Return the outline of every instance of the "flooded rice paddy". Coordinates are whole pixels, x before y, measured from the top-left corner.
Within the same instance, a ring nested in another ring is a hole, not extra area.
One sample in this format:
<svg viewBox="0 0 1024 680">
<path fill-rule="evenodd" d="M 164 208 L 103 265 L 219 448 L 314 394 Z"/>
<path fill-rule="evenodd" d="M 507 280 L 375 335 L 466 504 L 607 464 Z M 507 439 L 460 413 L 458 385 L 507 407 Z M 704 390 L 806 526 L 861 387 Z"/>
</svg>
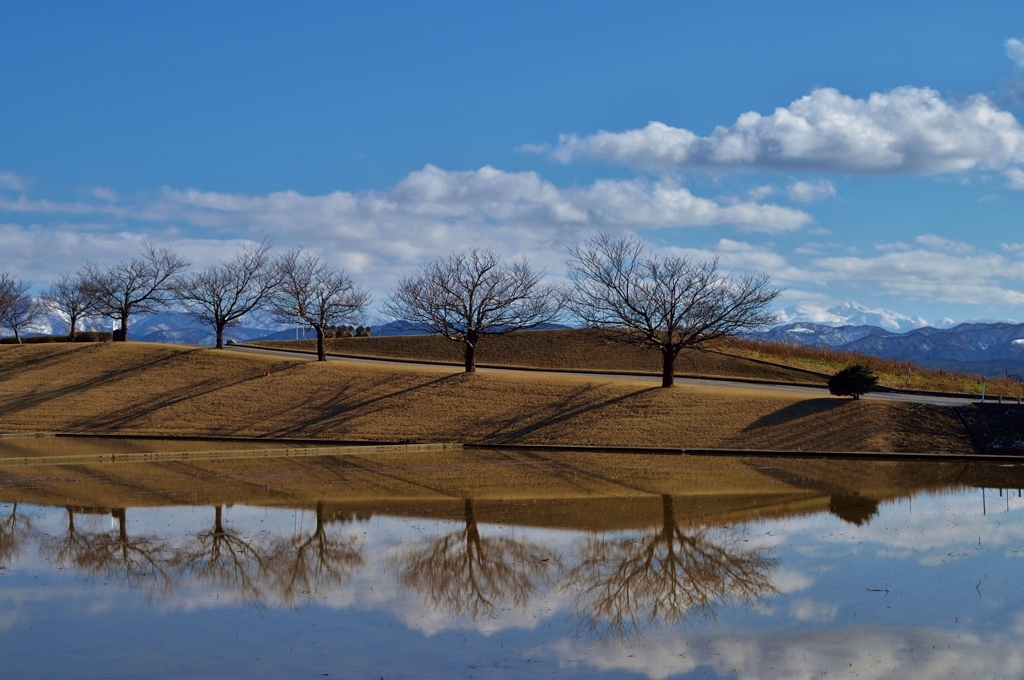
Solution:
<svg viewBox="0 0 1024 680">
<path fill-rule="evenodd" d="M 4 677 L 271 677 L 410 678 L 563 677 L 651 678 L 1024 677 L 1024 467 L 986 463 L 740 459 L 489 451 L 455 451 L 304 458 L 0 467 L 0 653 Z"/>
</svg>

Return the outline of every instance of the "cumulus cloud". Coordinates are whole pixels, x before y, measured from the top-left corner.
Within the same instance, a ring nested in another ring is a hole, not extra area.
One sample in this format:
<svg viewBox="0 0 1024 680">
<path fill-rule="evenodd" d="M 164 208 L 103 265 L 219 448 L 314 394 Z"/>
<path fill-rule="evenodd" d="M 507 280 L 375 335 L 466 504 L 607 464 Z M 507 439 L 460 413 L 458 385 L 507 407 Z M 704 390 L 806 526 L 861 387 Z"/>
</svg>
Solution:
<svg viewBox="0 0 1024 680">
<path fill-rule="evenodd" d="M 857 100 L 832 88 L 818 89 L 767 116 L 754 112 L 743 113 L 732 126 L 720 126 L 704 138 L 689 130 L 653 121 L 643 128 L 619 132 L 602 131 L 591 136 L 562 135 L 551 156 L 559 161 L 592 160 L 650 168 L 741 168 L 799 171 L 828 171 L 880 175 L 913 174 L 927 175 L 981 169 L 1002 170 L 1024 161 L 1024 129 L 1012 114 L 999 108 L 986 97 L 978 94 L 960 102 L 947 101 L 930 88 L 903 87 Z"/>
<path fill-rule="evenodd" d="M 787 194 L 792 201 L 799 202 L 812 202 L 821 200 L 836 195 L 836 189 L 834 184 L 828 180 L 822 180 L 811 182 L 800 180 L 790 184 L 787 188 Z"/>
<path fill-rule="evenodd" d="M 121 196 L 109 189 L 98 189 L 76 201 L 63 203 L 24 195 L 0 198 L 0 209 L 31 223 L 0 226 L 0 246 L 11 266 L 27 269 L 33 279 L 42 280 L 88 259 L 103 261 L 137 251 L 142 237 L 177 248 L 196 264 L 213 261 L 243 242 L 257 242 L 268 236 L 279 247 L 305 246 L 363 279 L 379 297 L 386 293 L 400 270 L 457 249 L 485 245 L 508 257 L 527 255 L 535 265 L 559 272 L 567 241 L 601 230 L 615 231 L 726 227 L 740 231 L 776 234 L 798 230 L 812 223 L 811 215 L 794 208 L 748 200 L 715 200 L 699 196 L 672 180 L 600 180 L 584 186 L 558 187 L 534 172 L 505 172 L 488 166 L 472 171 L 452 172 L 428 165 L 383 190 L 306 195 L 292 190 L 259 195 L 165 188 L 151 195 Z"/>
<path fill-rule="evenodd" d="M 1004 44 L 1007 56 L 1018 68 L 1024 68 L 1024 42 L 1016 38 L 1009 38 Z"/>
<path fill-rule="evenodd" d="M 339 191 L 323 196 L 305 196 L 293 191 L 257 196 L 185 190 L 165 190 L 159 200 L 145 207 L 142 215 L 156 219 L 182 219 L 204 226 L 235 226 L 246 223 L 286 230 L 317 228 L 336 230 L 352 238 L 391 227 L 414 231 L 432 230 L 439 235 L 455 225 L 501 224 L 551 228 L 591 227 L 604 228 L 627 225 L 642 228 L 701 227 L 730 224 L 749 231 L 776 233 L 798 230 L 813 221 L 807 213 L 785 207 L 748 201 L 724 204 L 698 196 L 669 180 L 599 180 L 587 187 L 558 188 L 534 172 L 505 172 L 486 165 L 480 170 L 452 172 L 429 165 L 382 191 L 352 193 Z"/>
</svg>

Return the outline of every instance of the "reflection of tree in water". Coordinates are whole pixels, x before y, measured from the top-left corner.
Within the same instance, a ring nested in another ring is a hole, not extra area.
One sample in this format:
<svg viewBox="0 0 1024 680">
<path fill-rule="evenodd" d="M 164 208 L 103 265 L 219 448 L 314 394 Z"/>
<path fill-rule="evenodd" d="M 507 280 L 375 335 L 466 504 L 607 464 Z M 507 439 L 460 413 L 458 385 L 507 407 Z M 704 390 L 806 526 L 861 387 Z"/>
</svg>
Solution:
<svg viewBox="0 0 1024 680">
<path fill-rule="evenodd" d="M 56 565 L 62 568 L 74 563 L 77 552 L 83 549 L 87 538 L 77 531 L 75 520 L 76 508 L 66 507 L 67 517 L 67 529 L 63 536 L 45 536 L 40 543 L 40 553 L 54 561 Z"/>
<path fill-rule="evenodd" d="M 475 518 L 472 500 L 466 499 L 464 510 L 465 528 L 436 539 L 432 539 L 406 549 L 391 560 L 399 571 L 399 580 L 404 587 L 421 594 L 427 607 L 435 610 L 443 608 L 449 615 L 470 617 L 474 620 L 481 616 L 492 617 L 503 603 L 509 602 L 516 608 L 525 609 L 530 599 L 540 586 L 548 582 L 549 566 L 553 556 L 549 551 L 535 544 L 506 537 L 482 538 Z"/>
<path fill-rule="evenodd" d="M 14 502 L 8 516 L 0 520 L 0 568 L 5 568 L 19 557 L 26 539 L 33 530 L 32 524 L 28 518 L 18 513 L 18 504 Z"/>
<path fill-rule="evenodd" d="M 676 524 L 672 497 L 665 495 L 663 499 L 663 521 L 661 529 L 633 538 L 606 539 L 595 537 L 587 541 L 581 550 L 580 561 L 568 574 L 564 587 L 574 592 L 576 613 L 584 618 L 581 624 L 600 637 L 622 637 L 639 634 L 647 624 L 677 624 L 695 616 L 714 620 L 718 607 L 739 604 L 751 606 L 765 596 L 777 592 L 769 579 L 778 561 L 758 549 L 742 549 L 709 534 L 705 528 L 695 528 L 685 531 Z"/>
<path fill-rule="evenodd" d="M 313 533 L 306 535 L 300 533 L 290 538 L 276 541 L 271 548 L 265 563 L 269 566 L 272 587 L 287 605 L 293 605 L 297 600 L 310 599 L 312 594 L 343 582 L 349 578 L 352 571 L 363 564 L 361 539 L 357 536 L 332 537 L 327 532 L 324 505 L 321 501 L 316 507 L 316 525 Z"/>
<path fill-rule="evenodd" d="M 174 560 L 182 573 L 193 577 L 212 587 L 226 589 L 238 593 L 246 601 L 260 601 L 263 596 L 260 585 L 260 579 L 265 566 L 265 559 L 256 543 L 224 527 L 222 515 L 223 506 L 217 505 L 215 509 L 214 524 L 210 530 L 197 533 L 193 539 L 180 548 Z"/>
<path fill-rule="evenodd" d="M 126 510 L 122 508 L 110 511 L 118 524 L 117 532 L 80 534 L 73 529 L 73 515 L 69 509 L 69 537 L 73 537 L 73 542 L 69 542 L 67 556 L 73 565 L 87 576 L 104 578 L 133 587 L 144 588 L 152 594 L 166 594 L 174 584 L 170 571 L 174 558 L 168 542 L 155 536 L 128 536 Z"/>
</svg>

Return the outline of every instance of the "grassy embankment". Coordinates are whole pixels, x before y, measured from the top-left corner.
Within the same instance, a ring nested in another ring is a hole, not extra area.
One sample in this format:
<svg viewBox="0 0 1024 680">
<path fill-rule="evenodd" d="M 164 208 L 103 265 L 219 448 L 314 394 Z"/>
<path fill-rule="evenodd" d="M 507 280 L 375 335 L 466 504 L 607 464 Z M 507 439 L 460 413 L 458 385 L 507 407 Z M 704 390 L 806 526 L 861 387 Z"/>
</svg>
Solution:
<svg viewBox="0 0 1024 680">
<path fill-rule="evenodd" d="M 970 452 L 970 444 L 953 414 L 946 408 L 875 401 L 814 398 L 795 392 L 683 386 L 668 391 L 637 380 L 496 371 L 465 375 L 458 368 L 324 363 L 163 345 L 125 344 L 0 346 L 0 429 L 10 431 L 130 432 L 155 434 L 333 438 L 373 441 L 442 441 L 786 450 Z"/>
<path fill-rule="evenodd" d="M 714 342 L 712 353 L 684 352 L 677 359 L 676 374 L 682 376 L 735 378 L 823 385 L 828 376 L 847 366 L 858 363 L 866 365 L 876 373 L 884 386 L 903 389 L 974 394 L 981 394 L 983 378 L 975 375 L 927 369 L 864 355 L 778 343 L 764 343 L 741 340 Z M 483 365 L 586 371 L 615 371 L 660 374 L 659 353 L 609 343 L 596 332 L 583 330 L 540 331 L 488 338 L 479 345 L 477 360 Z M 457 364 L 461 362 L 460 345 L 436 336 L 411 336 L 407 337 L 348 338 L 327 340 L 328 353 L 393 359 L 424 360 Z M 1012 380 L 1004 382 L 988 379 L 987 394 L 1024 395 L 1024 384 Z M 315 340 L 258 343 L 266 346 L 314 351 Z"/>
</svg>

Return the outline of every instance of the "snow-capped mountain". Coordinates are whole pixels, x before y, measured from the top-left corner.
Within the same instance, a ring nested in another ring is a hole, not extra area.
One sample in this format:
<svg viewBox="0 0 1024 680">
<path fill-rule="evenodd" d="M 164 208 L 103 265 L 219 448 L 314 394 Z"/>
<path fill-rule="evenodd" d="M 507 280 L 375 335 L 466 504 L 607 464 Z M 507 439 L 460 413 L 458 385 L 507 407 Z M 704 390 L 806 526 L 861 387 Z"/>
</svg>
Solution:
<svg viewBox="0 0 1024 680">
<path fill-rule="evenodd" d="M 1024 376 L 1024 324 L 998 323 L 965 323 L 946 329 L 926 326 L 902 333 L 896 333 L 877 326 L 860 325 L 834 326 L 802 322 L 778 326 L 763 332 L 753 333 L 748 336 L 766 341 L 790 343 L 853 352 L 913 363 L 918 365 L 955 371 L 966 371 L 985 375 L 1002 376 L 1007 372 Z"/>
<path fill-rule="evenodd" d="M 911 316 L 890 310 L 879 308 L 871 308 L 855 302 L 847 302 L 828 308 L 804 302 L 776 312 L 781 324 L 792 324 L 800 322 L 830 326 L 875 326 L 894 332 L 904 332 L 928 326 L 950 327 L 954 322 L 949 319 L 944 319 L 933 325 L 920 316 Z"/>
</svg>

